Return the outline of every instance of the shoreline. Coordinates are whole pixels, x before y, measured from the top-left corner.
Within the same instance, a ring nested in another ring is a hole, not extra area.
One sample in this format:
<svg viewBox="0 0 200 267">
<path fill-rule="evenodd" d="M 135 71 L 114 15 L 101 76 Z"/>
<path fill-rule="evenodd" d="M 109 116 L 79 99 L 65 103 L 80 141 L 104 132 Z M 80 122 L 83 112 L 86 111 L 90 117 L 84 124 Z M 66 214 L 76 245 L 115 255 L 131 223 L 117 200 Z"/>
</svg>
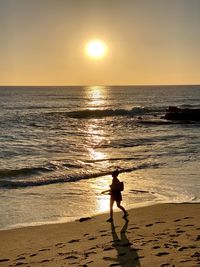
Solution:
<svg viewBox="0 0 200 267">
<path fill-rule="evenodd" d="M 200 255 L 199 251 L 200 243 L 200 215 L 199 213 L 200 203 L 182 203 L 178 204 L 174 203 L 168 204 L 159 204 L 131 209 L 129 209 L 129 214 L 128 221 L 122 220 L 122 212 L 114 212 L 114 224 L 105 222 L 109 215 L 105 213 L 83 219 L 81 222 L 77 220 L 72 222 L 41 225 L 0 231 L 0 237 L 2 241 L 0 247 L 0 262 L 1 266 L 72 266 L 95 266 L 96 262 L 100 266 L 173 266 L 198 266 L 200 263 Z"/>
<path fill-rule="evenodd" d="M 80 219 L 82 217 L 78 217 L 73 217 L 72 218 L 68 220 L 63 218 L 60 219 L 60 221 L 49 221 L 28 223 L 20 224 L 15 224 L 11 225 L 7 228 L 0 228 L 0 232 L 3 231 L 19 229 L 23 228 L 32 227 L 45 226 L 57 224 L 62 224 L 74 222 Z M 127 210 L 127 211 L 145 207 L 152 206 L 160 204 L 169 204 L 168 202 L 156 202 L 150 201 L 152 202 L 143 202 L 132 205 L 130 207 L 126 208 Z M 108 214 L 109 211 L 103 211 L 105 212 L 101 212 L 93 214 L 88 214 L 85 216 L 90 217 L 94 217 L 96 216 Z M 113 208 L 114 213 L 119 212 L 119 209 L 116 207 Z M 169 203 L 171 204 L 173 203 Z"/>
<path fill-rule="evenodd" d="M 76 216 L 78 217 L 72 217 L 69 219 L 61 218 L 60 220 L 39 222 L 28 223 L 20 224 L 14 224 L 7 227 L 9 228 L 0 228 L 0 233 L 3 231 L 15 230 L 16 229 L 21 229 L 29 227 L 36 227 L 52 225 L 59 224 L 64 224 L 73 222 L 77 221 L 82 218 L 80 217 Z M 149 201 L 147 202 L 143 202 L 132 205 L 131 205 L 125 209 L 128 210 L 126 211 L 133 210 L 140 208 L 149 207 L 162 204 L 200 204 L 200 202 L 169 202 L 161 201 L 159 202 Z M 109 211 L 103 211 L 105 212 L 101 212 L 93 214 L 87 214 L 86 217 L 94 217 L 102 215 L 108 214 Z M 119 212 L 119 209 L 115 206 L 113 210 L 115 212 L 113 213 Z"/>
</svg>

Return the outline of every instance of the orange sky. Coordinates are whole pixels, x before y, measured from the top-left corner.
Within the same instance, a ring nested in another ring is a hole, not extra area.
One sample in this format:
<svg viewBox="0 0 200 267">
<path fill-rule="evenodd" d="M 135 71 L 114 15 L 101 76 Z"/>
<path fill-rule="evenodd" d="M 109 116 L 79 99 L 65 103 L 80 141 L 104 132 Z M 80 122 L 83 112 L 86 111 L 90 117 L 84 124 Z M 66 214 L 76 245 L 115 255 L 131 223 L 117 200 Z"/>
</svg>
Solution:
<svg viewBox="0 0 200 267">
<path fill-rule="evenodd" d="M 28 0 L 0 0 L 0 85 L 98 85 L 139 84 L 200 84 L 200 55 L 199 51 L 200 45 L 200 0 L 100 0 Z M 85 56 L 84 50 L 86 42 L 94 38 L 102 39 L 108 45 L 108 52 L 102 60 L 95 61 Z"/>
</svg>

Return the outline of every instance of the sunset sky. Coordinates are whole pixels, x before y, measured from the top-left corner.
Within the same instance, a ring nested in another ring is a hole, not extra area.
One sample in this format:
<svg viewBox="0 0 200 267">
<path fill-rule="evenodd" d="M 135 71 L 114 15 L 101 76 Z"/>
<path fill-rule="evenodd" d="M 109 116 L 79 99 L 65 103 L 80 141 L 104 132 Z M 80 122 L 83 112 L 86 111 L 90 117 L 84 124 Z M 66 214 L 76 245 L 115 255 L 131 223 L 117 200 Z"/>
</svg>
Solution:
<svg viewBox="0 0 200 267">
<path fill-rule="evenodd" d="M 65 0 L 0 0 L 0 85 L 99 85 L 142 84 L 200 84 L 200 0 Z M 106 45 L 107 51 L 104 57 L 97 60 L 85 54 L 85 46 L 92 39 L 102 40 Z"/>
</svg>

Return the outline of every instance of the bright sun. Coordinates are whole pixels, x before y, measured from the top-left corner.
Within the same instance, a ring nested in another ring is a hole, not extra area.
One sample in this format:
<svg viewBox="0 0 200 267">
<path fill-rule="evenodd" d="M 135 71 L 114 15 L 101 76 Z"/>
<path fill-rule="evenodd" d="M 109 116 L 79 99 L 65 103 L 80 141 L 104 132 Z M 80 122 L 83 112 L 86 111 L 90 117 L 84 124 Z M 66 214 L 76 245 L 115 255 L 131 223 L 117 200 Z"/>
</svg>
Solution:
<svg viewBox="0 0 200 267">
<path fill-rule="evenodd" d="M 87 43 L 86 48 L 86 53 L 90 58 L 95 59 L 100 59 L 104 57 L 107 51 L 107 47 L 105 43 L 103 41 L 99 40 L 95 39 L 97 40 L 92 40 Z"/>
</svg>

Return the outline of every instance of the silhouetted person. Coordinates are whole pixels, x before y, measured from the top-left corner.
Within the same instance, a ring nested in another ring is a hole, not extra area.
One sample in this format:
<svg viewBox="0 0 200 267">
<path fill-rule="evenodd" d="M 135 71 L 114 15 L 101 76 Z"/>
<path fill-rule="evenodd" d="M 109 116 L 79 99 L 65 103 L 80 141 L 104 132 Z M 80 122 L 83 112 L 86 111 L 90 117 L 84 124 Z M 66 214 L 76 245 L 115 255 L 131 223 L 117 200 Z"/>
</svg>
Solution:
<svg viewBox="0 0 200 267">
<path fill-rule="evenodd" d="M 121 204 L 122 198 L 121 191 L 123 191 L 123 183 L 118 180 L 120 179 L 117 178 L 119 174 L 119 172 L 120 171 L 116 170 L 112 173 L 113 180 L 112 178 L 112 184 L 110 186 L 110 218 L 106 221 L 111 222 L 113 221 L 113 206 L 115 201 L 116 201 L 117 207 L 121 209 L 124 213 L 124 214 L 123 218 L 127 219 L 128 214 L 124 207 Z"/>
</svg>

